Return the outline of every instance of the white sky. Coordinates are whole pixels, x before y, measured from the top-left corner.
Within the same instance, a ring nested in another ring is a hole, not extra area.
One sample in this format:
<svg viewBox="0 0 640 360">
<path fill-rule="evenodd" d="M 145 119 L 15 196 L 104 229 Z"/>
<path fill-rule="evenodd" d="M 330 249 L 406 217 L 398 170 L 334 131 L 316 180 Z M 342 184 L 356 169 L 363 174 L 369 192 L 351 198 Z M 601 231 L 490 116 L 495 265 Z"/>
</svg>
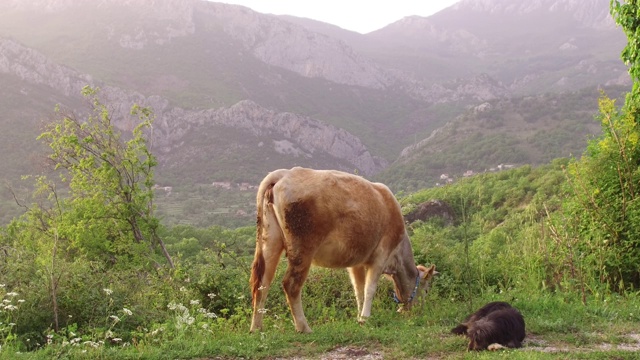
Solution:
<svg viewBox="0 0 640 360">
<path fill-rule="evenodd" d="M 345 29 L 362 33 L 366 33 L 377 30 L 406 16 L 414 15 L 425 16 L 431 15 L 458 2 L 458 0 L 333 0 L 213 0 L 213 1 L 246 6 L 257 12 L 279 15 L 290 15 L 308 18 L 339 26 Z"/>
</svg>

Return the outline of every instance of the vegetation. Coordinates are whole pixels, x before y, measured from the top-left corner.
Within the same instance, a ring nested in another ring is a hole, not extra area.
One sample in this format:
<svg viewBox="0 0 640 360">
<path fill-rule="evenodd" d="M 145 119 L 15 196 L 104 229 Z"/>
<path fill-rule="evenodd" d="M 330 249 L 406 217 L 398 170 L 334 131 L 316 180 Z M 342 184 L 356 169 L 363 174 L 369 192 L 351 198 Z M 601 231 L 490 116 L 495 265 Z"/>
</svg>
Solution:
<svg viewBox="0 0 640 360">
<path fill-rule="evenodd" d="M 440 175 L 447 174 L 453 179 L 461 177 L 468 170 L 478 173 L 496 170 L 500 164 L 517 166 L 528 164 L 536 166 L 547 164 L 556 158 L 578 156 L 584 151 L 585 143 L 601 133 L 601 128 L 593 120 L 598 111 L 598 99 L 604 91 L 607 96 L 622 101 L 628 88 L 620 86 L 609 86 L 602 89 L 588 88 L 573 92 L 560 94 L 550 94 L 494 100 L 470 109 L 441 127 L 426 141 L 420 143 L 406 155 L 401 157 L 376 177 L 396 191 L 415 191 L 441 183 Z"/>
<path fill-rule="evenodd" d="M 268 302 L 264 333 L 248 334 L 251 307 L 247 285 L 254 244 L 254 228 L 199 227 L 161 224 L 154 212 L 153 172 L 156 162 L 147 147 L 145 131 L 154 116 L 147 110 L 135 108 L 141 121 L 129 138 L 112 128 L 109 113 L 93 88 L 83 90 L 93 109 L 83 121 L 61 111 L 40 138 L 49 146 L 48 158 L 59 172 L 60 178 L 35 177 L 32 202 L 24 215 L 0 230 L 0 355 L 4 358 L 138 359 L 311 357 L 347 345 L 353 354 L 380 353 L 386 358 L 494 358 L 496 354 L 465 352 L 465 339 L 448 334 L 450 328 L 485 301 L 508 300 L 525 315 L 528 340 L 525 349 L 504 351 L 497 355 L 517 359 L 581 358 L 585 359 L 638 358 L 637 324 L 640 319 L 640 271 L 637 266 L 640 245 L 638 190 L 640 186 L 639 63 L 635 57 L 638 37 L 635 32 L 640 4 L 611 2 L 615 19 L 629 34 L 629 45 L 623 56 L 630 64 L 635 85 L 620 109 L 606 95 L 599 98 L 601 135 L 590 141 L 582 158 L 559 158 L 537 167 L 528 165 L 500 172 L 489 172 L 460 180 L 456 184 L 419 190 L 400 199 L 406 213 L 425 200 L 439 199 L 451 205 L 457 217 L 451 226 L 436 217 L 409 225 L 416 262 L 437 265 L 440 275 L 424 302 L 409 314 L 398 314 L 390 295 L 392 283 L 382 280 L 374 302 L 371 319 L 362 327 L 355 322 L 355 300 L 344 270 L 313 269 L 304 288 L 305 311 L 316 333 L 307 335 L 295 334 L 282 292 L 274 288 Z M 275 276 L 282 277 L 283 265 Z"/>
</svg>

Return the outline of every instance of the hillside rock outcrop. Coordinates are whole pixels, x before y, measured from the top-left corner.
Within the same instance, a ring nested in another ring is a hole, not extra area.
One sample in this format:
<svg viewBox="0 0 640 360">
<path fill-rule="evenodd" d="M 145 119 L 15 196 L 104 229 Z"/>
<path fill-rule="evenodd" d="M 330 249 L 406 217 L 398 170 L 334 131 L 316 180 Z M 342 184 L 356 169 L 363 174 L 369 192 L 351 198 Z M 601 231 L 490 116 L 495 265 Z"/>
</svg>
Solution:
<svg viewBox="0 0 640 360">
<path fill-rule="evenodd" d="M 244 7 L 218 3 L 200 4 L 200 10 L 204 13 L 221 22 L 226 33 L 238 40 L 259 59 L 268 64 L 286 69 L 310 78 L 323 78 L 336 83 L 378 89 L 384 88 L 392 84 L 394 80 L 392 76 L 373 62 L 361 56 L 343 42 L 320 33 L 310 31 L 296 24 L 282 20 L 275 16 L 258 13 Z"/>
<path fill-rule="evenodd" d="M 14 41 L 0 38 L 0 73 L 15 74 L 29 83 L 46 85 L 62 93 L 68 97 L 78 97 L 83 87 L 88 85 L 101 87 L 100 95 L 109 107 L 116 126 L 124 130 L 132 130 L 137 123 L 137 118 L 130 114 L 131 106 L 135 104 L 153 109 L 156 118 L 154 129 L 154 143 L 164 152 L 172 151 L 186 133 L 193 131 L 204 125 L 220 125 L 241 129 L 253 135 L 269 135 L 273 137 L 290 141 L 310 155 L 321 152 L 350 163 L 365 175 L 370 175 L 379 171 L 387 165 L 385 160 L 372 155 L 357 137 L 343 129 L 323 123 L 309 117 L 286 112 L 280 113 L 269 110 L 251 101 L 242 101 L 229 108 L 194 110 L 189 110 L 171 106 L 169 101 L 158 96 L 146 96 L 137 92 L 106 85 L 76 71 L 56 64 L 37 51 L 26 48 Z"/>
</svg>

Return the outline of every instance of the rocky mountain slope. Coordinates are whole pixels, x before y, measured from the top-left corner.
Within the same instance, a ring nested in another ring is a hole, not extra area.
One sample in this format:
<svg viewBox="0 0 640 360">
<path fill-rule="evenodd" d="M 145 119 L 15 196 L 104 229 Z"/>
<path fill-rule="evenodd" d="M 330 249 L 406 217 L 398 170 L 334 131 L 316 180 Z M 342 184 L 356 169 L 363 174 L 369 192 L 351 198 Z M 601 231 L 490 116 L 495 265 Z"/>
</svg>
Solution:
<svg viewBox="0 0 640 360">
<path fill-rule="evenodd" d="M 0 39 L 0 73 L 13 75 L 28 83 L 36 85 L 44 85 L 70 98 L 78 97 L 82 88 L 87 85 L 100 87 L 103 101 L 110 105 L 117 126 L 122 129 L 129 130 L 133 129 L 135 120 L 129 113 L 129 109 L 135 104 L 152 108 L 157 118 L 154 129 L 154 143 L 160 157 L 184 145 L 184 138 L 191 132 L 201 131 L 200 126 L 222 126 L 239 129 L 256 137 L 268 134 L 272 139 L 282 139 L 262 146 L 280 148 L 283 140 L 290 143 L 288 152 L 298 157 L 311 158 L 317 153 L 323 153 L 358 170 L 367 175 L 371 175 L 381 170 L 386 164 L 383 159 L 373 157 L 357 137 L 344 130 L 301 115 L 290 113 L 278 113 L 262 107 L 249 100 L 242 101 L 228 108 L 201 110 L 188 110 L 178 107 L 170 107 L 169 101 L 158 96 L 145 96 L 137 92 L 124 90 L 95 81 L 88 75 L 79 73 L 54 63 L 41 54 L 25 47 L 13 41 Z"/>
<path fill-rule="evenodd" d="M 453 74 L 465 76 L 470 73 L 484 72 L 504 84 L 512 92 L 518 94 L 530 94 L 548 91 L 565 91 L 586 85 L 586 81 L 597 81 L 601 83 L 621 81 L 618 75 L 624 75 L 625 69 L 618 56 L 626 40 L 609 14 L 608 2 L 599 0 L 547 0 L 525 1 L 490 0 L 462 0 L 453 6 L 427 18 L 411 16 L 368 35 L 389 49 L 396 49 L 400 52 L 393 60 L 402 59 L 409 65 L 402 70 L 411 71 L 417 76 L 435 79 Z M 421 59 L 432 66 L 415 66 Z"/>
<path fill-rule="evenodd" d="M 24 158 L 35 158 L 38 124 L 48 117 L 57 102 L 78 112 L 84 111 L 79 89 L 88 84 L 100 87 L 121 129 L 132 129 L 135 120 L 126 114 L 133 103 L 151 107 L 156 115 L 153 146 L 160 160 L 159 180 L 171 184 L 206 184 L 215 181 L 258 181 L 268 170 L 296 165 L 341 169 L 383 179 L 398 165 L 407 177 L 425 180 L 440 175 L 441 166 L 422 167 L 432 155 L 426 140 L 433 134 L 447 134 L 463 115 L 485 103 L 495 106 L 528 96 L 553 101 L 556 95 L 601 87 L 631 84 L 619 56 L 626 39 L 608 15 L 608 3 L 598 0 L 464 0 L 430 17 L 411 16 L 365 36 L 309 19 L 261 14 L 245 7 L 200 0 L 104 0 L 96 3 L 77 0 L 7 0 L 0 2 L 0 131 L 2 135 L 0 167 L 11 181 L 37 167 Z M 486 133 L 489 124 L 519 122 L 496 110 L 489 121 L 466 115 L 476 132 Z M 442 163 L 463 153 L 472 164 L 477 154 L 446 146 L 438 157 Z M 545 122 L 545 132 L 563 126 L 563 118 Z M 501 127 L 490 128 L 500 140 Z M 520 131 L 511 125 L 509 132 Z"/>
</svg>

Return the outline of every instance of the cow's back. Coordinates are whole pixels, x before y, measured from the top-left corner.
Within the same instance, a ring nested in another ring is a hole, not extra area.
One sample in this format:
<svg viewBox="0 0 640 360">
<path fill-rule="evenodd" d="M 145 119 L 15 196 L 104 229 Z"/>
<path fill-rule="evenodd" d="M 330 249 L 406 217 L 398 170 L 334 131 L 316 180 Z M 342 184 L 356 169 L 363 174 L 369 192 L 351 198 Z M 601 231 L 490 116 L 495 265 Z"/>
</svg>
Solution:
<svg viewBox="0 0 640 360">
<path fill-rule="evenodd" d="M 314 252 L 314 264 L 327 267 L 347 267 L 365 263 L 378 259 L 381 252 L 387 254 L 393 250 L 401 240 L 404 233 L 404 224 L 400 208 L 394 196 L 385 185 L 371 182 L 359 176 L 337 171 L 293 168 L 278 180 L 273 187 L 273 207 L 285 237 L 287 251 Z"/>
</svg>

